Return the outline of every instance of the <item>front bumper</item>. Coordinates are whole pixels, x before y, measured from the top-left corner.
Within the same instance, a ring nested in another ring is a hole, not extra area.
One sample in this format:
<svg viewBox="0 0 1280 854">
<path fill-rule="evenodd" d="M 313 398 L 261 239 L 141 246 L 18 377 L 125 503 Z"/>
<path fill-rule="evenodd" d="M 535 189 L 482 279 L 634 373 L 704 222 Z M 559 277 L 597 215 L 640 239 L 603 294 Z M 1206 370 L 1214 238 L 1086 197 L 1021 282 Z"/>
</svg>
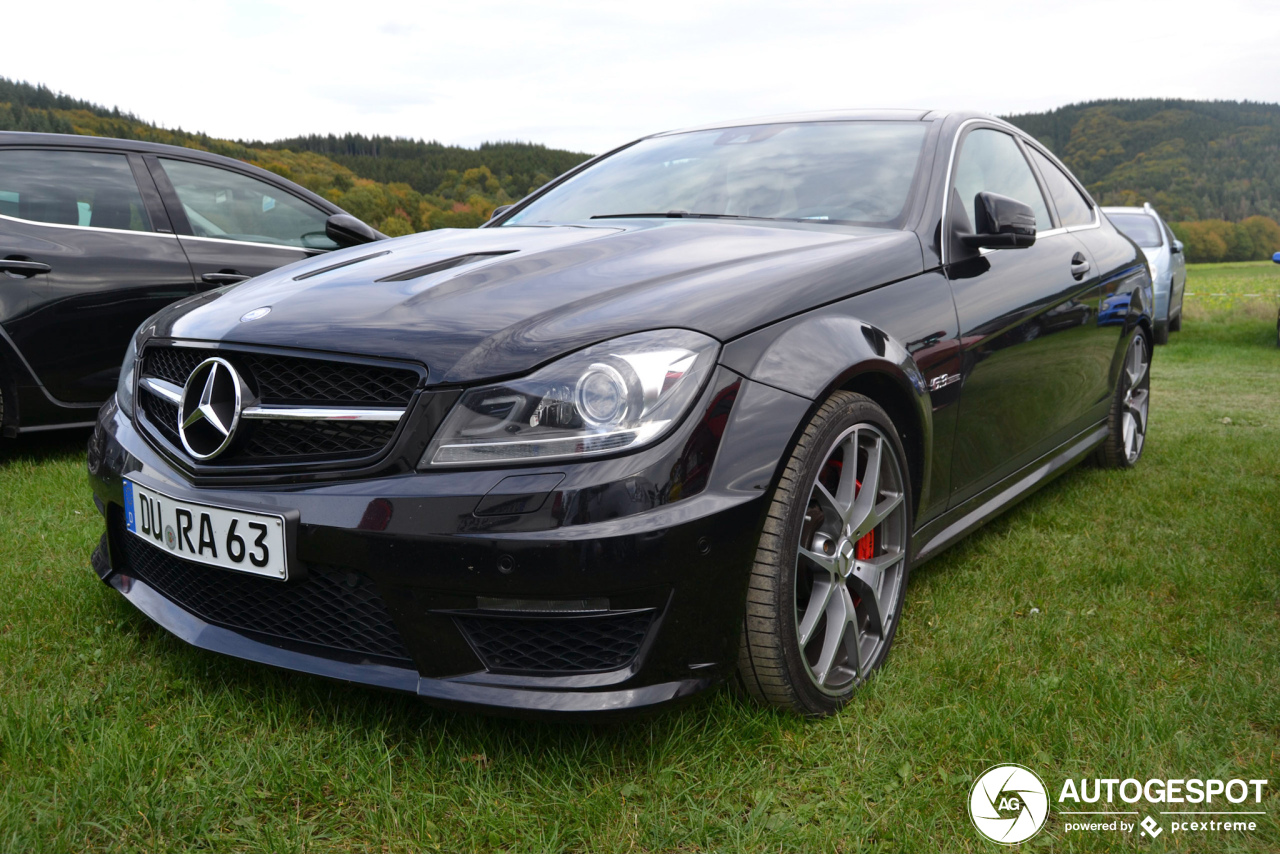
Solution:
<svg viewBox="0 0 1280 854">
<path fill-rule="evenodd" d="M 403 472 L 374 478 L 243 486 L 196 486 L 111 403 L 101 411 L 89 450 L 90 481 L 108 528 L 93 563 L 100 576 L 150 618 L 194 646 L 287 669 L 405 692 L 436 702 L 532 714 L 637 710 L 686 697 L 727 677 L 734 667 L 749 570 L 766 503 L 780 461 L 811 402 L 720 369 L 690 417 L 666 440 L 635 455 L 555 466 L 423 473 Z M 279 582 L 191 564 L 123 530 L 122 478 L 126 475 L 181 500 L 283 514 L 293 519 L 290 581 Z M 545 494 L 494 501 L 510 475 L 545 475 L 554 486 Z"/>
</svg>

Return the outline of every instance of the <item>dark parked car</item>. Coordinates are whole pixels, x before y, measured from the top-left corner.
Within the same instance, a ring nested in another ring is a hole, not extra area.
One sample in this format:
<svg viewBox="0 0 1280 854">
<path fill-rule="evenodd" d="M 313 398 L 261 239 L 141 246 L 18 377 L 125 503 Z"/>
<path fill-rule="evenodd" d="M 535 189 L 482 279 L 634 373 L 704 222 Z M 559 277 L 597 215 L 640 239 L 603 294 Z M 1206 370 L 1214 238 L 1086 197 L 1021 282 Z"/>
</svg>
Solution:
<svg viewBox="0 0 1280 854">
<path fill-rule="evenodd" d="M 66 135 L 0 132 L 0 432 L 7 435 L 36 430 L 92 425 L 95 412 L 112 393 L 129 338 L 141 322 L 167 304 L 199 292 L 240 281 L 312 255 L 382 236 L 324 199 L 275 174 L 232 159 L 185 148 L 123 140 Z"/>
<path fill-rule="evenodd" d="M 102 578 L 163 627 L 202 648 L 309 673 L 410 692 L 435 701 L 530 713 L 634 710 L 680 699 L 735 674 L 757 698 L 811 715 L 836 711 L 885 658 L 901 618 L 908 571 L 1091 453 L 1110 466 L 1134 466 L 1143 451 L 1149 386 L 1151 278 L 1139 249 L 1115 229 L 1053 155 L 1012 126 L 982 115 L 884 111 L 783 117 L 654 135 L 585 163 L 474 231 L 437 231 L 334 254 L 163 309 L 137 333 L 115 400 L 101 411 L 87 462 L 107 531 L 92 561 Z"/>
</svg>

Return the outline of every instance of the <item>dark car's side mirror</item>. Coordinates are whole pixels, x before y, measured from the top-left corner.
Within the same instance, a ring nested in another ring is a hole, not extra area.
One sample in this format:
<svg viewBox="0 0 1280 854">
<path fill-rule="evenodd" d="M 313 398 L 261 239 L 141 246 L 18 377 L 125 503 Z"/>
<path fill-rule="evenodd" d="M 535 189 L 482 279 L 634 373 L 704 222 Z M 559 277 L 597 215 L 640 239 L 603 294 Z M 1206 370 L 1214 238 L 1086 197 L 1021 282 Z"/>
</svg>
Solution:
<svg viewBox="0 0 1280 854">
<path fill-rule="evenodd" d="M 967 246 L 974 248 L 1023 248 L 1032 246 L 1036 238 L 1036 223 L 1034 211 L 1030 206 L 1012 198 L 989 192 L 979 192 L 975 198 L 975 234 L 961 235 L 961 241 Z"/>
<path fill-rule="evenodd" d="M 1276 252 L 1272 258 L 1273 262 L 1280 264 L 1280 252 Z"/>
<path fill-rule="evenodd" d="M 493 211 L 488 221 L 492 221 L 498 218 L 512 208 L 513 204 L 506 204 L 508 205 L 497 206 Z"/>
<path fill-rule="evenodd" d="M 341 248 L 356 246 L 383 239 L 388 237 L 350 214 L 336 214 L 329 217 L 326 223 L 325 234 Z"/>
</svg>

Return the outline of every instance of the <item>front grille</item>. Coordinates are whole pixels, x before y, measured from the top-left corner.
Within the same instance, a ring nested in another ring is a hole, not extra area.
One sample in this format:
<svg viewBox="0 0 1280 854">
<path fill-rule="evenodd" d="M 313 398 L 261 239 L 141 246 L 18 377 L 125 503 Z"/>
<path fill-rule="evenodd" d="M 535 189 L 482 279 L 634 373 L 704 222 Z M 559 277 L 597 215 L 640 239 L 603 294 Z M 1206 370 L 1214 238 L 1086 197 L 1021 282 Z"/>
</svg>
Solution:
<svg viewBox="0 0 1280 854">
<path fill-rule="evenodd" d="M 639 652 L 653 620 L 653 610 L 641 610 L 599 615 L 564 617 L 470 615 L 455 617 L 455 621 L 489 670 L 499 672 L 566 673 L 614 670 L 628 665 Z"/>
<path fill-rule="evenodd" d="M 198 365 L 215 354 L 234 365 L 260 403 L 271 406 L 395 409 L 407 409 L 422 378 L 418 370 L 298 356 L 244 352 L 238 350 L 152 345 L 143 353 L 140 376 L 162 379 L 181 388 Z M 299 420 L 279 419 L 243 420 L 238 429 L 238 439 L 226 452 L 204 465 L 220 467 L 272 464 L 345 463 L 371 458 L 389 446 L 400 428 L 397 421 L 361 421 L 337 419 Z M 178 407 L 141 387 L 138 402 L 151 430 L 177 449 L 183 447 L 178 431 Z"/>
<path fill-rule="evenodd" d="M 112 533 L 124 556 L 123 574 L 138 578 L 178 606 L 212 624 L 235 631 L 261 635 L 330 650 L 411 663 L 411 658 L 374 584 L 362 574 L 324 566 L 312 566 L 304 579 L 283 582 L 186 561 L 147 543 L 125 529 L 120 516 L 114 516 Z"/>
</svg>

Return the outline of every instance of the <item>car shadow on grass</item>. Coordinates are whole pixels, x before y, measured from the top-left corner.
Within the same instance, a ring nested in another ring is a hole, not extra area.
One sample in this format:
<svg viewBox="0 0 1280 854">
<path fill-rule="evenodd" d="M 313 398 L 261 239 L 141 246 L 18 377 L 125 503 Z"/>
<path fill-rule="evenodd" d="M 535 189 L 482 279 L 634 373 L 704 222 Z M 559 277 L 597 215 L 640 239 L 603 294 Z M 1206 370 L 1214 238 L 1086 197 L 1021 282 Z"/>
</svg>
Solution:
<svg viewBox="0 0 1280 854">
<path fill-rule="evenodd" d="M 0 469 L 15 464 L 38 465 L 47 461 L 85 456 L 87 442 L 92 433 L 87 427 L 27 434 L 12 438 L 0 438 Z"/>
</svg>

